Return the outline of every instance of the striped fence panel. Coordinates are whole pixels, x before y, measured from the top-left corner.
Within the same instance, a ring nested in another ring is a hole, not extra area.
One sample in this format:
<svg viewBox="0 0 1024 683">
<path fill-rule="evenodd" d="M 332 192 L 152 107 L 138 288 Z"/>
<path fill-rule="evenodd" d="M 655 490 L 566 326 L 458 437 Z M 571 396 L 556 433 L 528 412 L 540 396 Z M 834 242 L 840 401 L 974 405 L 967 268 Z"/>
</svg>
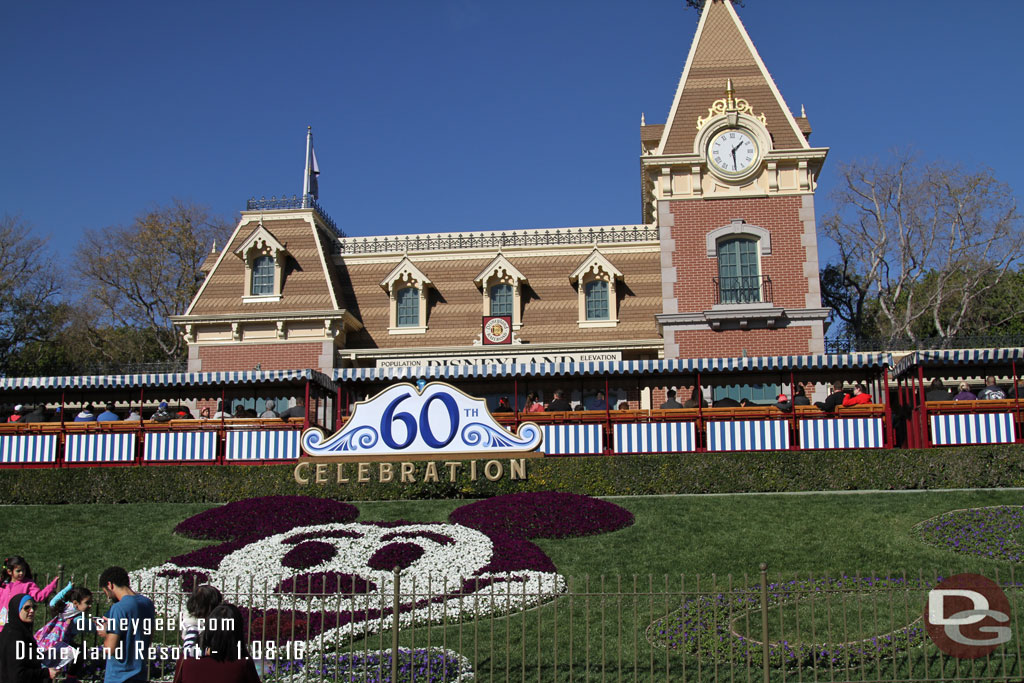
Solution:
<svg viewBox="0 0 1024 683">
<path fill-rule="evenodd" d="M 603 450 L 603 426 L 598 424 L 589 424 L 585 425 L 543 425 L 543 442 L 540 448 L 546 455 L 592 454 L 601 454 Z"/>
<path fill-rule="evenodd" d="M 227 460 L 238 461 L 288 460 L 297 459 L 301 456 L 300 438 L 301 432 L 297 430 L 270 430 L 264 431 L 248 430 L 228 431 L 227 436 L 225 456 Z"/>
<path fill-rule="evenodd" d="M 209 430 L 204 432 L 180 432 L 146 433 L 144 444 L 144 460 L 148 462 L 181 462 L 212 461 L 216 459 L 217 433 Z"/>
<path fill-rule="evenodd" d="M 790 447 L 789 422 L 785 420 L 745 420 L 743 421 L 708 421 L 707 426 L 707 445 L 709 451 L 785 450 Z"/>
<path fill-rule="evenodd" d="M 614 453 L 656 453 L 689 452 L 696 450 L 696 431 L 694 422 L 674 422 L 664 423 L 615 424 L 615 434 Z"/>
<path fill-rule="evenodd" d="M 55 461 L 58 441 L 58 434 L 45 434 L 43 435 L 6 435 L 0 436 L 0 463 L 9 464 L 32 463 L 51 463 Z"/>
<path fill-rule="evenodd" d="M 799 422 L 800 445 L 801 449 L 842 449 L 865 448 L 882 448 L 884 444 L 881 418 L 841 418 L 839 419 L 821 419 L 803 420 Z"/>
<path fill-rule="evenodd" d="M 130 462 L 134 460 L 136 440 L 136 433 L 113 433 L 109 434 L 68 434 L 66 440 L 65 461 L 69 463 L 109 463 Z"/>
<path fill-rule="evenodd" d="M 932 442 L 936 445 L 962 445 L 992 443 L 1013 443 L 1015 439 L 1014 415 L 1010 413 L 983 413 L 981 414 L 955 414 L 930 416 Z"/>
</svg>

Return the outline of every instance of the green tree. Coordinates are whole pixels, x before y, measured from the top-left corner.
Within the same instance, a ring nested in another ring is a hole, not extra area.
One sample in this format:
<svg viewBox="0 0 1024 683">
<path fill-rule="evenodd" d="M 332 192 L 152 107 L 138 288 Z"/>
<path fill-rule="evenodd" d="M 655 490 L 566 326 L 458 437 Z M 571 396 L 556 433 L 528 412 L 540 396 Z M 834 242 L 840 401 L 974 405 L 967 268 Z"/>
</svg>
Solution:
<svg viewBox="0 0 1024 683">
<path fill-rule="evenodd" d="M 150 357 L 157 348 L 161 360 L 178 360 L 184 357 L 186 345 L 170 321 L 170 317 L 184 312 L 197 290 L 202 278 L 199 268 L 214 242 L 224 244 L 233 227 L 226 219 L 213 216 L 207 208 L 174 199 L 170 206 L 154 208 L 137 216 L 130 225 L 86 231 L 80 251 L 83 255 L 83 277 L 86 281 L 88 298 L 98 306 L 98 313 L 91 328 L 94 342 L 104 356 L 112 359 L 124 355 L 123 345 L 130 341 L 135 357 Z"/>
</svg>

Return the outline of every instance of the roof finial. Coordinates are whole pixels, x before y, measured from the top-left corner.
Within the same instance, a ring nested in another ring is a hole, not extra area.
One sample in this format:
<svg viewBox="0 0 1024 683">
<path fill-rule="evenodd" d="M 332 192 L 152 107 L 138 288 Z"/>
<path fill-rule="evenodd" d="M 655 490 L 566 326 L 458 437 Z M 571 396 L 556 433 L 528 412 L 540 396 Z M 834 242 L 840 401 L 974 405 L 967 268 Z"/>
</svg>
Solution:
<svg viewBox="0 0 1024 683">
<path fill-rule="evenodd" d="M 805 108 L 803 104 L 801 104 L 801 116 L 802 118 L 806 118 L 806 113 Z"/>
<path fill-rule="evenodd" d="M 641 114 L 641 126 L 645 126 L 645 115 L 643 111 Z"/>
<path fill-rule="evenodd" d="M 732 110 L 736 108 L 734 95 L 735 93 L 732 80 L 729 78 L 727 79 L 726 96 L 727 101 L 726 105 L 728 110 Z"/>
<path fill-rule="evenodd" d="M 211 253 L 217 253 L 217 242 L 214 238 L 211 249 Z"/>
</svg>

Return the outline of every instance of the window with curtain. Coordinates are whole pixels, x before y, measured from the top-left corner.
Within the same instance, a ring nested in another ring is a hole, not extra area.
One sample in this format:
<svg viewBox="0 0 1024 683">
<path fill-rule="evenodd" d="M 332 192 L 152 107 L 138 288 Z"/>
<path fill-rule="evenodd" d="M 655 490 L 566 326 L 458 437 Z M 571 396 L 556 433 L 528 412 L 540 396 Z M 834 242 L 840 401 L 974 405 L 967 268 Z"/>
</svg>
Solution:
<svg viewBox="0 0 1024 683">
<path fill-rule="evenodd" d="M 723 303 L 757 303 L 761 301 L 761 279 L 759 269 L 757 240 L 746 238 L 728 238 L 718 243 L 719 301 Z"/>
<path fill-rule="evenodd" d="M 513 294 L 512 285 L 508 284 L 496 284 L 490 288 L 490 315 L 495 316 L 513 316 Z"/>
<path fill-rule="evenodd" d="M 252 271 L 251 295 L 256 296 L 274 294 L 274 259 L 270 256 L 260 256 L 253 262 Z"/>
<path fill-rule="evenodd" d="M 585 284 L 586 314 L 586 320 L 609 320 L 609 301 L 608 297 L 609 289 L 608 282 L 604 280 L 593 280 Z"/>
<path fill-rule="evenodd" d="M 419 325 L 419 314 L 420 292 L 418 288 L 412 287 L 408 287 L 398 291 L 397 296 L 397 327 L 415 327 Z"/>
</svg>

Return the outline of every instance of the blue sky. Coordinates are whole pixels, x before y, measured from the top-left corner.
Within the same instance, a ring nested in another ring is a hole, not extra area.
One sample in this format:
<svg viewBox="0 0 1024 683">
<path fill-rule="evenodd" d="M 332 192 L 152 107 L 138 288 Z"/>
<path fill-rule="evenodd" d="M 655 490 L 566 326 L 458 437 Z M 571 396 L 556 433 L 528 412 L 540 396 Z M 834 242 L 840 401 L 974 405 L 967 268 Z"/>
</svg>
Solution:
<svg viewBox="0 0 1024 683">
<path fill-rule="evenodd" d="M 6 90 L 0 108 L 0 213 L 19 214 L 65 258 L 72 259 L 81 230 L 128 223 L 135 214 L 176 197 L 201 203 L 234 220 L 249 196 L 301 193 L 306 125 L 312 125 L 320 169 L 321 203 L 349 235 L 626 224 L 639 222 L 639 118 L 658 124 L 666 118 L 699 16 L 678 0 L 476 2 L 469 0 L 366 2 L 6 2 L 0 12 L 0 75 Z M 1019 48 L 1024 2 L 999 2 L 973 6 L 951 0 L 857 0 L 749 0 L 739 13 L 794 114 L 805 104 L 814 131 L 812 144 L 832 147 L 819 188 L 819 218 L 827 209 L 839 162 L 884 156 L 895 147 L 913 146 L 925 156 L 987 165 L 1020 196 L 1024 185 Z"/>
</svg>

